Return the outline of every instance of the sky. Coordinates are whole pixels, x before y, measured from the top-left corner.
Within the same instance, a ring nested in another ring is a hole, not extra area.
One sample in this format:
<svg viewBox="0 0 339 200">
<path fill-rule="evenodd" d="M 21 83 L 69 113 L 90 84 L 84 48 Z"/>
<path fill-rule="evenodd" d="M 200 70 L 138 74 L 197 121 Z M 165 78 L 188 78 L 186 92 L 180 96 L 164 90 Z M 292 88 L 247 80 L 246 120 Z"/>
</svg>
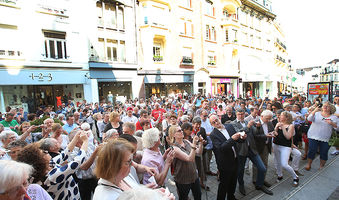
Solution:
<svg viewBox="0 0 339 200">
<path fill-rule="evenodd" d="M 272 0 L 272 11 L 276 14 L 285 35 L 285 39 L 288 53 L 291 60 L 291 63 L 294 68 L 301 68 L 306 67 L 319 66 L 327 63 L 334 59 L 339 59 L 339 0 Z"/>
</svg>

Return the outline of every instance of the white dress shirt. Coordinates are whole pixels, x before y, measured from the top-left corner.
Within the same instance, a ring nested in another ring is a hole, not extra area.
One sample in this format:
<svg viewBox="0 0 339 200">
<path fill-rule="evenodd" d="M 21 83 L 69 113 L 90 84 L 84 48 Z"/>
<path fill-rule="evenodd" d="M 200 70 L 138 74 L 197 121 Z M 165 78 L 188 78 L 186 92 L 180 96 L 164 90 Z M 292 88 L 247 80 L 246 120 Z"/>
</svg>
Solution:
<svg viewBox="0 0 339 200">
<path fill-rule="evenodd" d="M 225 128 L 223 129 L 218 129 L 225 137 L 228 141 L 230 138 L 230 136 L 227 130 Z M 232 149 L 234 153 L 235 158 L 236 156 L 236 152 L 234 147 L 232 145 Z"/>
</svg>

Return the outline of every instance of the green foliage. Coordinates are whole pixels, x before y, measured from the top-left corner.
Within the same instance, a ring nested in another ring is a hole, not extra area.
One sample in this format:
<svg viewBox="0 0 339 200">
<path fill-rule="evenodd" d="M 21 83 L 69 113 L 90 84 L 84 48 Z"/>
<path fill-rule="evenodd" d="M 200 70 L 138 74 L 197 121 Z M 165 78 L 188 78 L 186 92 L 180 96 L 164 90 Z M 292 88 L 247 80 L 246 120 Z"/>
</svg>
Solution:
<svg viewBox="0 0 339 200">
<path fill-rule="evenodd" d="M 38 127 L 34 132 L 42 132 L 42 129 L 39 127 L 38 126 L 43 124 L 45 119 L 49 118 L 46 116 L 43 117 L 30 122 L 31 125 L 34 125 Z M 62 127 L 64 124 L 58 119 L 53 119 L 54 121 L 54 123 L 59 123 Z"/>
</svg>

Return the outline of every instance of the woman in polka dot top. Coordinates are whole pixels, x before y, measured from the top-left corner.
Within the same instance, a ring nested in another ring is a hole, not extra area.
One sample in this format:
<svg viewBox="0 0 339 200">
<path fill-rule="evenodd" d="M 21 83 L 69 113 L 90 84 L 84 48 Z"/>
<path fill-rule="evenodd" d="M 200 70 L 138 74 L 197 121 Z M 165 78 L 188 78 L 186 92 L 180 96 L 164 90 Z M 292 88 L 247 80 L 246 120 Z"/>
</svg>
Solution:
<svg viewBox="0 0 339 200">
<path fill-rule="evenodd" d="M 52 159 L 48 152 L 41 150 L 39 144 L 35 143 L 29 145 L 23 149 L 18 156 L 18 161 L 23 162 L 29 164 L 33 166 L 35 170 L 34 174 L 32 175 L 34 179 L 33 182 L 41 185 L 50 195 L 53 199 L 58 200 L 80 200 L 79 188 L 72 176 L 85 160 L 85 157 L 88 146 L 88 136 L 81 131 L 78 131 L 82 133 L 77 134 L 69 144 L 68 147 L 57 156 Z M 70 162 L 66 162 L 69 156 L 78 142 L 82 142 L 81 149 L 76 157 Z"/>
</svg>

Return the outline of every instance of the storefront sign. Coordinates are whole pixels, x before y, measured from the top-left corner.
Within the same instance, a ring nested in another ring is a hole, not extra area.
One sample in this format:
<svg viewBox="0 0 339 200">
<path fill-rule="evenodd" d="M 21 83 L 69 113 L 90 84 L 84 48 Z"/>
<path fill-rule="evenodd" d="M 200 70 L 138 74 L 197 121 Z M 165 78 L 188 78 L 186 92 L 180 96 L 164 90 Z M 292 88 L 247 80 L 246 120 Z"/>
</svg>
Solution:
<svg viewBox="0 0 339 200">
<path fill-rule="evenodd" d="M 53 80 L 52 74 L 50 73 L 44 73 L 46 74 L 40 73 L 32 73 L 28 76 L 33 80 L 37 80 L 41 82 L 46 81 L 50 82 L 51 81 Z"/>
<path fill-rule="evenodd" d="M 329 91 L 329 86 L 326 82 L 326 84 L 310 84 L 309 87 L 309 94 L 312 95 L 328 95 Z"/>
<path fill-rule="evenodd" d="M 220 83 L 230 83 L 231 81 L 231 79 L 227 78 L 222 78 L 221 80 L 220 78 Z"/>
</svg>

